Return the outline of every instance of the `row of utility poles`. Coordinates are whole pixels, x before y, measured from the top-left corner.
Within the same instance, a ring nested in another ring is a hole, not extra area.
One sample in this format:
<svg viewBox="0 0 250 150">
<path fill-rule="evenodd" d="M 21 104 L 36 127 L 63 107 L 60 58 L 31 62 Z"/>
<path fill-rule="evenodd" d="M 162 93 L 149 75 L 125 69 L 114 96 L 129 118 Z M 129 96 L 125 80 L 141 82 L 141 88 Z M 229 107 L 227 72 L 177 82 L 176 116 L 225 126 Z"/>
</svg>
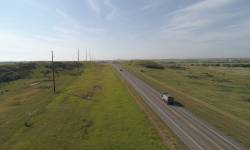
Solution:
<svg viewBox="0 0 250 150">
<path fill-rule="evenodd" d="M 55 94 L 56 90 L 56 85 L 55 72 L 55 68 L 54 57 L 54 53 L 52 50 L 52 76 L 53 80 L 52 78 L 53 86 L 53 91 Z M 92 53 L 88 53 L 87 49 L 86 51 L 85 60 L 86 62 L 89 61 L 91 62 L 94 61 L 94 57 L 90 54 Z M 77 56 L 77 69 L 79 73 L 80 70 L 80 51 L 78 47 Z"/>
</svg>

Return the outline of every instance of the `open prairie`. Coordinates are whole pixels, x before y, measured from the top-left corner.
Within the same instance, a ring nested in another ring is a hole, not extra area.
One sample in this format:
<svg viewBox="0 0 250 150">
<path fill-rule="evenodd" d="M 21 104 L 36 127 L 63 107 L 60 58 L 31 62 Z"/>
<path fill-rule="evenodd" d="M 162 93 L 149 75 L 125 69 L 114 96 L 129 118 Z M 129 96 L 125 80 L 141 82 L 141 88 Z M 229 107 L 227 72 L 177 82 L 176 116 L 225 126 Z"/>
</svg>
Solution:
<svg viewBox="0 0 250 150">
<path fill-rule="evenodd" d="M 42 62 L 28 67 L 28 73 L 16 68 L 12 69 L 16 72 L 8 75 L 12 79 L 4 78 L 4 80 L 14 80 L 0 83 L 1 94 L 0 95 L 0 149 L 23 149 L 27 150 L 38 149 L 56 149 L 60 150 L 67 149 L 92 149 L 108 149 L 106 150 L 117 149 L 155 150 L 166 149 L 159 136 L 150 123 L 147 117 L 138 106 L 133 95 L 112 67 L 108 65 L 89 63 L 82 64 L 79 72 L 71 64 L 57 63 L 56 79 L 57 91 L 53 94 L 49 77 L 47 74 L 49 70 L 48 64 Z M 177 141 L 173 141 L 178 150 L 179 145 Z M 12 66 L 6 67 L 9 71 Z"/>
<path fill-rule="evenodd" d="M 224 63 L 213 60 L 205 64 L 206 60 L 194 60 L 186 62 L 184 60 L 174 61 L 169 61 L 159 60 L 154 62 L 148 61 L 132 61 L 124 63 L 124 66 L 139 77 L 160 91 L 168 91 L 171 95 L 175 96 L 178 102 L 185 108 L 191 111 L 192 113 L 206 121 L 223 131 L 228 135 L 250 147 L 250 91 L 250 69 L 247 60 L 244 61 L 244 65 L 238 62 L 232 63 Z M 200 61 L 204 62 L 198 63 Z"/>
</svg>

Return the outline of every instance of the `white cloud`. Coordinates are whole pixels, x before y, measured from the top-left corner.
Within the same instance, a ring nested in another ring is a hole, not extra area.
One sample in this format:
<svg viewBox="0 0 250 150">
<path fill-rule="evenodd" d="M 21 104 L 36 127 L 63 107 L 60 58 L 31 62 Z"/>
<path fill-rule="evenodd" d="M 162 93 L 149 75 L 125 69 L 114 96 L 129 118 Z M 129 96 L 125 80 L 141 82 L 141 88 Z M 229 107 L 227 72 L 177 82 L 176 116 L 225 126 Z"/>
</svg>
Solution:
<svg viewBox="0 0 250 150">
<path fill-rule="evenodd" d="M 97 2 L 95 1 L 97 0 L 87 0 L 89 5 L 91 9 L 95 12 L 96 16 L 100 16 L 100 8 Z"/>
<path fill-rule="evenodd" d="M 98 40 L 104 35 L 106 35 L 107 30 L 101 27 L 91 26 L 87 26 L 82 22 L 66 11 L 57 7 L 56 8 L 47 8 L 45 13 L 49 13 L 56 12 L 49 17 L 53 17 L 53 22 L 49 22 L 49 27 L 46 28 L 46 30 L 34 30 L 37 32 L 30 32 L 17 27 L 17 28 L 9 27 L 11 28 L 0 28 L 0 39 L 1 43 L 0 49 L 0 53 L 4 55 L 7 59 L 30 60 L 36 59 L 37 60 L 47 60 L 47 56 L 49 55 L 51 50 L 55 50 L 57 54 L 57 59 L 64 60 L 71 60 L 75 57 L 70 55 L 75 53 L 71 51 L 78 48 L 83 48 L 90 47 L 93 45 L 97 45 L 96 42 Z M 41 10 L 43 5 L 38 5 L 41 3 L 31 3 L 34 8 Z M 1 58 L 0 61 L 4 60 L 5 58 Z M 32 2 L 29 0 L 27 0 L 27 2 Z"/>
<path fill-rule="evenodd" d="M 175 11 L 168 15 L 170 18 L 170 20 L 164 30 L 166 31 L 173 30 L 185 30 L 189 29 L 205 27 L 213 23 L 214 22 L 218 21 L 218 19 L 225 17 L 222 11 L 221 10 L 228 5 L 229 5 L 237 1 L 238 0 L 206 0 L 199 2 L 186 7 Z"/>
<path fill-rule="evenodd" d="M 147 0 L 144 5 L 143 5 L 141 9 L 144 10 L 148 10 L 159 7 L 162 3 L 162 1 L 160 0 L 155 1 L 157 0 Z"/>
<path fill-rule="evenodd" d="M 243 14 L 246 16 L 246 10 L 242 10 L 242 12 L 231 9 L 233 6 L 236 7 L 239 1 L 237 0 L 204 0 L 197 3 L 192 4 L 168 14 L 165 25 L 163 25 L 159 32 L 151 35 L 152 36 L 143 43 L 148 43 L 149 46 L 153 45 L 155 49 L 162 49 L 158 51 L 160 51 L 167 56 L 166 54 L 172 55 L 174 57 L 214 57 L 212 56 L 221 57 L 236 57 L 240 56 L 240 52 L 236 55 L 239 49 L 243 54 L 247 48 L 248 50 L 250 45 L 248 41 L 250 37 L 250 22 L 245 18 L 243 19 L 239 17 Z"/>
<path fill-rule="evenodd" d="M 49 7 L 44 3 L 43 2 L 45 1 L 41 1 L 37 0 L 36 1 L 32 0 L 23 0 L 23 2 L 35 8 L 35 9 L 39 9 L 45 12 L 49 12 Z"/>
<path fill-rule="evenodd" d="M 113 18 L 117 12 L 118 10 L 116 6 L 112 3 L 112 0 L 87 0 L 90 7 L 94 12 L 97 17 L 104 16 L 105 18 L 105 19 L 109 20 Z"/>
<path fill-rule="evenodd" d="M 37 11 L 45 17 L 39 22 L 32 22 L 31 29 L 27 29 L 19 28 L 25 25 L 26 21 L 22 21 L 16 27 L 10 26 L 16 22 L 6 22 L 11 25 L 2 25 L 0 32 L 0 39 L 1 43 L 0 52 L 6 58 L 20 58 L 30 60 L 35 55 L 37 59 L 45 59 L 49 56 L 52 49 L 56 51 L 57 59 L 75 59 L 76 48 L 88 48 L 96 50 L 98 58 L 139 58 L 154 58 L 185 57 L 207 56 L 219 56 L 218 53 L 225 54 L 228 50 L 231 54 L 226 56 L 234 56 L 234 54 L 244 55 L 249 48 L 250 28 L 249 16 L 250 12 L 247 6 L 242 7 L 242 0 L 239 6 L 239 0 L 200 0 L 190 5 L 190 1 L 181 0 L 180 3 L 167 0 L 142 0 L 134 2 L 133 0 L 126 1 L 106 0 L 85 0 L 87 7 L 91 7 L 89 11 L 95 16 L 74 15 L 83 8 L 76 3 L 72 3 L 73 6 L 67 7 L 68 3 L 51 2 L 47 0 L 43 1 L 25 0 L 34 13 Z M 177 7 L 180 9 L 168 14 L 165 19 L 163 11 L 166 13 Z M 74 8 L 78 11 L 64 9 L 61 8 Z M 6 14 L 6 19 L 10 15 Z M 235 53 L 234 49 L 239 50 Z M 88 25 L 84 24 L 86 20 Z"/>
<path fill-rule="evenodd" d="M 196 3 L 183 9 L 179 10 L 179 12 L 200 12 L 209 11 L 213 10 L 218 9 L 225 6 L 229 4 L 231 4 L 237 1 L 238 0 L 203 0 L 203 1 Z"/>
<path fill-rule="evenodd" d="M 74 35 L 71 36 L 66 34 L 58 36 L 57 34 L 53 35 L 41 35 L 29 36 L 21 35 L 17 33 L 10 31 L 4 30 L 0 30 L 0 39 L 2 42 L 0 49 L 0 53 L 3 54 L 4 57 L 1 58 L 1 61 L 22 60 L 49 60 L 50 58 L 50 54 L 51 50 L 54 50 L 56 55 L 56 60 L 74 60 L 76 57 L 77 48 L 84 48 L 90 46 L 88 45 L 93 45 L 91 39 L 85 37 L 81 37 Z"/>
<path fill-rule="evenodd" d="M 163 30 L 162 36 L 168 39 L 168 40 L 186 43 L 187 42 L 191 42 L 195 43 L 213 41 L 225 41 L 231 38 L 238 38 L 243 35 L 237 34 L 237 32 L 244 33 L 243 28 L 234 31 L 226 30 L 226 26 L 219 26 L 220 23 L 223 23 L 225 18 L 230 18 L 231 14 L 223 11 L 227 8 L 232 4 L 237 2 L 237 0 L 205 0 L 200 2 L 196 3 L 175 11 L 168 15 L 169 19 L 167 24 L 163 27 L 162 32 Z M 245 23 L 241 21 L 237 23 L 242 25 L 243 27 Z M 214 43 L 209 43 L 212 45 Z"/>
<path fill-rule="evenodd" d="M 59 21 L 59 25 L 55 26 L 54 29 L 57 34 L 76 36 L 80 36 L 82 33 L 86 33 L 97 34 L 106 32 L 106 30 L 102 28 L 90 27 L 86 27 L 85 25 L 78 21 L 69 14 L 64 11 L 60 10 L 61 9 L 56 9 L 57 14 L 63 18 L 63 19 L 60 23 Z"/>
<path fill-rule="evenodd" d="M 64 11 L 60 10 L 62 9 L 56 8 L 56 13 L 63 18 L 63 19 L 62 23 L 65 24 L 69 24 L 74 28 L 78 28 L 80 26 L 78 21 L 76 20 L 70 15 Z"/>
<path fill-rule="evenodd" d="M 18 59 L 18 60 L 22 59 L 23 60 L 37 60 L 46 59 L 45 53 L 48 52 L 48 54 L 53 47 L 47 43 L 45 43 L 39 40 L 32 38 L 19 35 L 10 31 L 0 31 L 0 39 L 2 42 L 0 49 L 0 52 L 1 54 L 9 56 L 8 60 L 12 60 Z"/>
<path fill-rule="evenodd" d="M 109 13 L 106 15 L 106 19 L 109 20 L 113 18 L 117 12 L 118 10 L 116 6 L 115 8 L 115 5 L 110 1 L 112 0 L 105 0 L 104 2 L 105 6 L 109 9 Z"/>
</svg>

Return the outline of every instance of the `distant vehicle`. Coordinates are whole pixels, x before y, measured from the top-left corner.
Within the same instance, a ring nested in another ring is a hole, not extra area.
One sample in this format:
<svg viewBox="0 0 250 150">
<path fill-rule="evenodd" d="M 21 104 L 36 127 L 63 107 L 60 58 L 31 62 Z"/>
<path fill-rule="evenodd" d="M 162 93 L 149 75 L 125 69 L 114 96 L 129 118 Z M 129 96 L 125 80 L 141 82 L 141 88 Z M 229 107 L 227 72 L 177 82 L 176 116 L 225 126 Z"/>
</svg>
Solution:
<svg viewBox="0 0 250 150">
<path fill-rule="evenodd" d="M 166 93 L 162 93 L 161 96 L 161 100 L 162 100 L 168 104 L 171 105 L 175 104 L 174 103 L 174 97 L 170 96 L 169 94 L 165 92 Z"/>
<path fill-rule="evenodd" d="M 120 71 L 123 71 L 123 69 L 120 69 Z"/>
</svg>

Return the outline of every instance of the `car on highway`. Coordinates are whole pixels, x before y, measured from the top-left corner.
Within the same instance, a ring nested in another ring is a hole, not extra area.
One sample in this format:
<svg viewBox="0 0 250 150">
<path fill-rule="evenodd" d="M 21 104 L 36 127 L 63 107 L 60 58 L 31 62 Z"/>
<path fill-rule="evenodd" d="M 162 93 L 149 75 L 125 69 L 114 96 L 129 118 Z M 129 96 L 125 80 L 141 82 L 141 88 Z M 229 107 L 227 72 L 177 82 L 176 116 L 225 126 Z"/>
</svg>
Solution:
<svg viewBox="0 0 250 150">
<path fill-rule="evenodd" d="M 174 103 L 174 97 L 170 95 L 166 92 L 165 92 L 161 94 L 161 100 L 165 102 L 169 105 L 173 105 Z"/>
</svg>

